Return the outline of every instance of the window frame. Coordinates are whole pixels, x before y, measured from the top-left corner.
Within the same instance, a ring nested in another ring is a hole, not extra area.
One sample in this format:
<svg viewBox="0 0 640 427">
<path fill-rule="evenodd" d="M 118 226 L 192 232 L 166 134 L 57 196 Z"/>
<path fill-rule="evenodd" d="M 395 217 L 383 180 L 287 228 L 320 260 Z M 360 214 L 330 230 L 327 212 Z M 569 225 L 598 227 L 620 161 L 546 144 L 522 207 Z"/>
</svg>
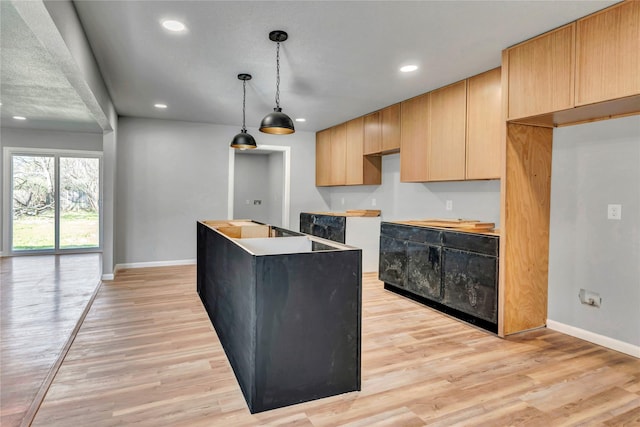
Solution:
<svg viewBox="0 0 640 427">
<path fill-rule="evenodd" d="M 4 172 L 3 181 L 3 244 L 5 255 L 11 256 L 32 255 L 40 255 L 102 252 L 104 239 L 103 226 L 103 194 L 104 190 L 103 175 L 103 152 L 99 151 L 71 150 L 15 147 L 3 147 L 3 168 Z M 50 249 L 20 250 L 13 251 L 13 156 L 27 156 L 48 156 L 54 158 L 55 194 L 55 206 L 54 225 L 55 229 L 54 248 Z M 99 162 L 99 195 L 98 199 L 99 217 L 99 243 L 97 247 L 85 248 L 60 248 L 60 157 L 67 158 L 97 158 Z"/>
</svg>

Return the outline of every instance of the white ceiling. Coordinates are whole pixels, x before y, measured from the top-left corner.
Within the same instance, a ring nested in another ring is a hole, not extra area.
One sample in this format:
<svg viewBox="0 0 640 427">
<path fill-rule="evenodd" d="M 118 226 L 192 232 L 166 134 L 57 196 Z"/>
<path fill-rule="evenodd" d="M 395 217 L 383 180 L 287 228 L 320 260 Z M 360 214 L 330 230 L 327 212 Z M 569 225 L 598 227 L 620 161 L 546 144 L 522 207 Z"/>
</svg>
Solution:
<svg viewBox="0 0 640 427">
<path fill-rule="evenodd" d="M 610 5 L 615 1 L 105 1 L 74 1 L 74 4 L 119 115 L 192 121 L 241 126 L 242 84 L 236 77 L 239 72 L 253 75 L 247 86 L 247 127 L 256 127 L 275 104 L 275 44 L 267 38 L 270 30 L 281 29 L 289 32 L 289 40 L 281 44 L 281 107 L 291 118 L 304 117 L 307 123 L 296 123 L 297 130 L 316 131 L 498 66 L 502 49 Z M 40 83 L 46 74 L 56 81 L 56 71 L 47 68 L 47 53 L 20 28 L 19 19 L 7 19 L 3 0 L 2 17 L 2 120 L 6 123 L 5 107 L 21 97 L 21 91 L 33 88 L 34 106 L 54 95 L 57 85 L 47 92 Z M 163 18 L 181 19 L 189 29 L 183 34 L 170 34 L 159 25 Z M 402 74 L 397 69 L 404 64 L 417 64 L 421 68 L 416 73 Z M 54 121 L 62 109 L 47 106 L 46 110 Z M 152 105 L 158 102 L 169 104 L 167 110 L 157 110 Z M 24 76 L 24 82 L 15 82 L 16 75 Z M 7 33 L 15 33 L 8 42 L 4 42 Z M 82 111 L 77 111 L 77 120 L 83 121 Z"/>
</svg>

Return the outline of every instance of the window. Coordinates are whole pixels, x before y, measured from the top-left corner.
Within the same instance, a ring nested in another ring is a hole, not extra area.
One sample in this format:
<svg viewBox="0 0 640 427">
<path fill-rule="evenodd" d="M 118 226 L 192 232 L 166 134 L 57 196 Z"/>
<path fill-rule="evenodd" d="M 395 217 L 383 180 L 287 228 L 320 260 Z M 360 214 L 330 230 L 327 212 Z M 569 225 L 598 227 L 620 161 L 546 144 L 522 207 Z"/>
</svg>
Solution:
<svg viewBox="0 0 640 427">
<path fill-rule="evenodd" d="M 67 251 L 95 251 L 101 249 L 101 153 L 83 152 L 6 149 L 5 154 L 9 160 L 9 211 L 9 247 L 12 254 L 43 252 L 61 253 Z"/>
</svg>

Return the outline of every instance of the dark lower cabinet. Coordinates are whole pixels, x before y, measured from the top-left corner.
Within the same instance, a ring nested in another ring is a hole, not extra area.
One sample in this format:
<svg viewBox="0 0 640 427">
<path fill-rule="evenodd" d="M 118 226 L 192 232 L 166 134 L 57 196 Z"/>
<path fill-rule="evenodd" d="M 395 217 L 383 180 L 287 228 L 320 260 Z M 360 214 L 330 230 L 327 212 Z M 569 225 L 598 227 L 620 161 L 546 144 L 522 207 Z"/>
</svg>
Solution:
<svg viewBox="0 0 640 427">
<path fill-rule="evenodd" d="M 327 215 L 307 213 L 300 213 L 300 232 L 323 238 L 345 244 L 346 228 L 346 217 L 334 215 Z"/>
<path fill-rule="evenodd" d="M 407 259 L 406 284 L 407 290 L 435 301 L 441 301 L 442 297 L 441 258 L 442 247 L 411 242 L 407 242 L 406 251 Z"/>
<path fill-rule="evenodd" d="M 399 286 L 403 286 L 406 280 L 406 266 L 407 262 L 406 251 L 406 242 L 385 235 L 381 235 L 380 240 L 380 245 L 379 280 Z"/>
<path fill-rule="evenodd" d="M 443 304 L 466 313 L 497 324 L 497 269 L 498 265 L 497 258 L 490 256 L 446 248 L 443 248 L 443 283 L 444 293 Z"/>
<path fill-rule="evenodd" d="M 381 227 L 380 248 L 379 279 L 385 283 L 385 288 L 423 303 L 446 313 L 493 332 L 497 332 L 498 272 L 498 256 L 499 240 L 497 236 L 382 222 Z"/>
</svg>

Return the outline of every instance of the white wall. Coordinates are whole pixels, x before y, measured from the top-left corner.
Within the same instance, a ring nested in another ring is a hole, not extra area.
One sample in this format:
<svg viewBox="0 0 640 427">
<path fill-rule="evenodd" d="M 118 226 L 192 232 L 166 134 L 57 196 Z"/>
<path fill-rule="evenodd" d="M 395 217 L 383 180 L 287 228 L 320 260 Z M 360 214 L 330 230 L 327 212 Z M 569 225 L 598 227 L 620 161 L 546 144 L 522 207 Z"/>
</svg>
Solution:
<svg viewBox="0 0 640 427">
<path fill-rule="evenodd" d="M 348 209 L 380 209 L 383 221 L 398 220 L 436 218 L 457 218 L 476 219 L 493 222 L 499 227 L 500 203 L 500 180 L 420 183 L 400 183 L 400 164 L 399 153 L 382 157 L 382 186 L 329 187 L 325 190 L 330 198 L 330 210 L 341 211 Z M 453 210 L 448 212 L 445 208 L 446 200 L 453 200 Z M 371 204 L 374 198 L 377 205 Z"/>
<path fill-rule="evenodd" d="M 102 151 L 102 134 L 69 132 L 0 127 L 0 152 L 4 152 L 3 147 L 39 148 L 48 149 L 80 150 L 97 151 Z M 5 214 L 4 197 L 0 197 L 0 224 L 5 224 Z M 4 189 L 4 157 L 0 163 L 0 188 Z M 0 226 L 0 252 L 4 253 L 5 249 L 4 233 L 3 226 Z M 6 209 L 10 209 L 7 205 Z"/>
<path fill-rule="evenodd" d="M 239 219 L 254 219 L 261 222 L 269 223 L 269 215 L 271 202 L 270 198 L 269 165 L 269 156 L 266 154 L 246 154 L 236 153 L 234 165 L 234 218 Z M 253 200 L 261 200 L 261 205 L 255 205 Z"/>
<path fill-rule="evenodd" d="M 554 129 L 551 193 L 551 207 L 548 318 L 553 321 L 640 347 L 640 116 L 634 116 Z M 600 293 L 602 304 L 600 309 L 581 304 L 577 298 L 580 288 Z M 607 219 L 607 204 L 622 204 L 622 219 L 618 221 Z"/>
<path fill-rule="evenodd" d="M 116 264 L 196 259 L 196 221 L 203 219 L 225 219 L 227 215 L 228 168 L 229 144 L 239 127 L 186 122 L 120 117 L 118 124 L 118 134 L 116 198 Z M 304 210 L 325 210 L 329 207 L 315 185 L 315 133 L 299 132 L 284 136 L 262 134 L 255 128 L 248 128 L 249 132 L 256 138 L 258 145 L 291 145 L 291 229 L 297 230 L 299 213 Z"/>
</svg>

